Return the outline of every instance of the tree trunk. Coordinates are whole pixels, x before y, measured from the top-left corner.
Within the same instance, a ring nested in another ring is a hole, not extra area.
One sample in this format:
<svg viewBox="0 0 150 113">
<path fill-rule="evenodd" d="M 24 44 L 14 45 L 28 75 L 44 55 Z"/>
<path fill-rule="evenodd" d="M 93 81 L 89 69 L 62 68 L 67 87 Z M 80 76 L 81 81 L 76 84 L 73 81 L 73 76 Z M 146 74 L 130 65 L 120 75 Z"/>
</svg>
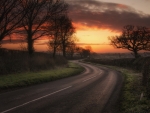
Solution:
<svg viewBox="0 0 150 113">
<path fill-rule="evenodd" d="M 63 57 L 66 57 L 66 48 L 64 44 L 62 50 L 63 48 Z"/>
<path fill-rule="evenodd" d="M 54 47 L 53 50 L 53 58 L 55 58 L 56 54 L 56 47 Z"/>
<path fill-rule="evenodd" d="M 71 54 L 71 58 L 73 58 L 74 53 L 72 51 Z"/>
<path fill-rule="evenodd" d="M 139 57 L 139 55 L 137 51 L 138 50 L 133 50 L 134 54 L 134 57 L 137 58 Z"/>
<path fill-rule="evenodd" d="M 28 50 L 29 56 L 32 56 L 34 51 L 33 45 L 34 41 L 32 38 L 32 36 L 28 36 L 27 42 L 28 44 Z"/>
<path fill-rule="evenodd" d="M 4 39 L 2 38 L 4 37 L 0 36 L 0 42 Z"/>
</svg>

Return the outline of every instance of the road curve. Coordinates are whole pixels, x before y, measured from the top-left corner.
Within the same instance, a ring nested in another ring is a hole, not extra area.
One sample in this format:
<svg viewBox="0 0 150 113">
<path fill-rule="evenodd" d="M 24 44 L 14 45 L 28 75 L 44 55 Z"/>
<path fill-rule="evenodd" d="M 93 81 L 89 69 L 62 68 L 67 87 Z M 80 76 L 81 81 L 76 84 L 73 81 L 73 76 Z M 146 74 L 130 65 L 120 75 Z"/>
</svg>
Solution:
<svg viewBox="0 0 150 113">
<path fill-rule="evenodd" d="M 84 72 L 78 75 L 63 79 L 51 82 L 33 86 L 13 91 L 0 94 L 0 113 L 114 113 L 116 112 L 115 108 L 116 104 L 122 84 L 123 80 L 123 79 L 120 73 L 116 71 L 109 69 L 105 67 L 97 66 L 90 64 L 82 63 L 77 61 L 73 61 L 79 64 L 85 68 Z"/>
</svg>

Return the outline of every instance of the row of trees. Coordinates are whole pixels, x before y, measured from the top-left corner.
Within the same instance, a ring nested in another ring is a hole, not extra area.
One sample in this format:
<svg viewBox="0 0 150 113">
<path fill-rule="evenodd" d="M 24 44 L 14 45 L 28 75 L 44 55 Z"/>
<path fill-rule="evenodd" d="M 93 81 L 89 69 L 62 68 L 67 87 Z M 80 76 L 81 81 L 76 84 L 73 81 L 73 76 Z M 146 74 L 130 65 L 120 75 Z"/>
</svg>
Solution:
<svg viewBox="0 0 150 113">
<path fill-rule="evenodd" d="M 73 42 L 68 42 L 70 43 L 66 46 L 66 50 L 65 53 L 67 58 L 72 58 L 70 59 L 75 58 L 86 58 L 92 55 L 93 53 L 91 47 L 89 46 L 82 47 L 78 46 Z M 50 52 L 53 51 L 53 56 L 55 59 L 56 53 L 58 54 L 61 54 L 62 52 L 62 48 L 60 43 L 54 44 L 54 41 L 56 40 L 51 40 L 51 42 L 50 40 L 48 44 Z"/>
<path fill-rule="evenodd" d="M 27 42 L 27 49 L 30 56 L 33 54 L 34 50 L 34 41 L 44 36 L 50 37 L 51 39 L 50 43 L 53 48 L 53 55 L 55 58 L 56 51 L 58 47 L 62 48 L 63 55 L 65 58 L 66 54 L 66 50 L 69 45 L 74 45 L 74 41 L 75 41 L 72 37 L 75 31 L 75 28 L 73 27 L 71 19 L 69 18 L 67 14 L 68 6 L 64 1 L 58 0 L 1 0 L 0 9 L 0 42 L 5 38 L 15 36 L 19 37 Z"/>
<path fill-rule="evenodd" d="M 53 35 L 52 36 L 51 40 L 49 42 L 49 46 L 51 46 L 53 51 L 53 57 L 55 57 L 57 51 L 60 50 L 62 51 L 64 57 L 66 57 L 66 53 L 67 49 L 71 49 L 72 47 L 72 50 L 75 45 L 75 39 L 73 35 L 75 31 L 75 29 L 72 24 L 72 22 L 67 16 L 63 14 L 59 15 L 56 14 L 51 20 L 51 22 L 49 22 L 53 25 L 48 26 L 48 30 L 52 32 Z"/>
</svg>

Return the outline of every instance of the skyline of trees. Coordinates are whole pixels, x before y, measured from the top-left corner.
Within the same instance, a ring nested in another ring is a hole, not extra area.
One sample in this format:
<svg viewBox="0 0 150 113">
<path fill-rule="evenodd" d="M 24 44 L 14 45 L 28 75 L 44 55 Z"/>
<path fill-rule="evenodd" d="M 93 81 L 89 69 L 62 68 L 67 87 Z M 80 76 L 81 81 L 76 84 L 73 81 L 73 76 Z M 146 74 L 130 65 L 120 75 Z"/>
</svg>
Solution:
<svg viewBox="0 0 150 113">
<path fill-rule="evenodd" d="M 68 16 L 68 3 L 67 5 L 64 1 L 56 0 L 2 0 L 0 6 L 1 6 L 0 15 L 0 42 L 6 37 L 11 39 L 14 34 L 18 34 L 16 36 L 20 37 L 20 39 L 25 41 L 27 44 L 27 48 L 29 55 L 32 55 L 34 51 L 34 42 L 44 36 L 50 37 L 50 41 L 49 43 L 51 47 L 52 45 L 53 51 L 53 57 L 55 57 L 57 50 L 62 51 L 64 57 L 66 57 L 66 54 L 70 54 L 70 55 L 74 53 L 72 49 L 75 48 L 75 40 L 73 39 L 75 31 L 75 29 L 73 25 L 72 26 L 72 21 Z M 140 26 L 136 27 L 131 25 L 124 27 L 124 31 L 122 32 L 122 36 L 113 36 L 110 38 L 111 42 L 111 44 L 118 48 L 128 49 L 128 50 L 133 52 L 136 58 L 138 55 L 138 51 L 143 50 L 150 50 L 149 37 L 148 39 L 149 34 L 147 28 L 145 27 Z"/>
<path fill-rule="evenodd" d="M 129 50 L 129 51 L 133 52 L 133 53 L 136 59 L 137 58 L 139 57 L 139 53 L 138 52 L 142 50 L 150 51 L 150 30 L 148 28 L 141 26 L 126 25 L 123 30 L 121 35 L 117 36 L 113 36 L 109 37 L 110 43 L 112 45 L 116 48 L 120 48 Z"/>
<path fill-rule="evenodd" d="M 24 18 L 22 19 L 21 24 L 23 28 L 23 30 L 26 36 L 26 40 L 28 45 L 27 48 L 30 56 L 31 55 L 32 55 L 34 51 L 34 41 L 44 36 L 52 35 L 47 32 L 47 30 L 46 27 L 49 21 L 48 20 L 52 18 L 55 14 L 59 14 L 66 10 L 66 4 L 63 2 L 52 0 L 32 0 L 30 1 L 26 0 L 22 0 L 26 3 L 22 3 L 23 10 L 25 14 Z"/>
<path fill-rule="evenodd" d="M 20 39 L 27 43 L 27 49 L 30 56 L 33 54 L 34 50 L 34 42 L 39 39 L 45 36 L 52 38 L 52 35 L 54 35 L 54 32 L 57 32 L 56 25 L 56 23 L 54 27 L 54 23 L 52 20 L 57 17 L 60 22 L 58 23 L 59 25 L 59 36 L 61 41 L 61 45 L 64 56 L 66 56 L 66 45 L 68 42 L 69 38 L 73 35 L 74 31 L 74 26 L 73 28 L 72 21 L 65 15 L 67 15 L 68 5 L 64 1 L 56 0 L 2 0 L 1 8 L 0 13 L 0 42 L 5 38 L 9 38 L 7 37 L 12 35 L 14 32 L 16 37 L 20 37 Z M 56 33 L 55 33 L 55 37 L 53 38 L 56 38 Z M 10 41 L 11 39 L 13 37 L 10 37 Z"/>
<path fill-rule="evenodd" d="M 77 39 L 74 34 L 75 33 L 75 29 L 73 25 L 71 20 L 68 15 L 68 4 L 63 1 L 57 0 L 2 0 L 1 8 L 0 13 L 0 42 L 4 39 L 9 37 L 11 41 L 15 37 L 16 40 L 21 40 L 20 44 L 20 48 L 24 51 L 28 51 L 29 57 L 30 55 L 31 57 L 34 52 L 34 42 L 39 39 L 40 39 L 44 36 L 46 36 L 50 38 L 49 45 L 53 50 L 53 57 L 55 57 L 57 51 L 62 53 L 64 57 L 68 56 L 73 57 L 74 53 L 77 52 L 77 48 L 76 43 Z M 83 47 L 82 50 L 84 49 Z"/>
</svg>

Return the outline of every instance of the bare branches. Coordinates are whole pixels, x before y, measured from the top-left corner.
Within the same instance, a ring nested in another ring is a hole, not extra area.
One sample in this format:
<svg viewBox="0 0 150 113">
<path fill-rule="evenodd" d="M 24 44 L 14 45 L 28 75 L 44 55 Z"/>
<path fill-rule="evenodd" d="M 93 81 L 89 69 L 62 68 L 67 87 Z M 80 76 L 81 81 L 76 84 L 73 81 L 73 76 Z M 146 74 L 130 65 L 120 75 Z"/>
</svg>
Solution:
<svg viewBox="0 0 150 113">
<path fill-rule="evenodd" d="M 73 36 L 72 38 L 74 31 L 75 33 L 75 30 L 72 24 L 72 22 L 69 18 L 65 12 L 63 14 L 62 12 L 59 16 L 58 14 L 53 17 L 50 21 L 52 21 L 49 23 L 51 23 L 49 27 L 48 28 L 53 37 L 50 43 L 51 47 L 52 45 L 53 51 L 53 56 L 54 58 L 58 47 L 59 48 L 62 50 L 64 58 L 65 56 L 66 58 L 66 53 L 68 49 L 67 47 L 72 47 L 71 44 L 73 45 L 73 44 L 75 40 L 73 40 Z"/>
<path fill-rule="evenodd" d="M 51 28 L 51 30 L 49 29 L 47 29 L 50 24 L 52 24 L 50 20 L 55 17 L 59 15 L 60 15 L 62 21 L 62 15 L 68 14 L 67 13 L 68 6 L 64 1 L 60 0 L 1 0 L 0 9 L 0 40 L 1 42 L 3 38 L 12 34 L 10 33 L 15 33 L 21 36 L 27 41 L 28 49 L 28 51 L 30 55 L 33 53 L 34 49 L 33 45 L 35 40 L 47 35 L 52 35 L 52 31 L 53 33 L 55 30 L 55 35 L 56 33 L 55 29 Z M 62 34 L 62 31 L 63 31 L 63 37 L 70 36 L 68 32 L 70 28 L 65 29 L 65 34 L 63 29 L 61 32 L 60 25 L 59 27 L 59 35 Z M 62 29 L 66 28 L 69 24 L 71 25 L 71 23 L 72 22 L 67 20 L 61 25 L 63 25 Z M 70 22 L 70 23 L 66 23 L 69 22 Z"/>
<path fill-rule="evenodd" d="M 0 9 L 0 41 L 2 41 L 6 36 L 11 35 L 14 31 L 16 29 L 20 27 L 20 25 L 19 24 L 23 17 L 21 16 L 22 12 L 22 10 L 20 6 L 20 1 L 18 0 L 1 0 Z"/>
<path fill-rule="evenodd" d="M 128 49 L 130 51 L 134 52 L 135 57 L 138 57 L 138 51 L 142 50 L 146 50 L 150 51 L 150 30 L 148 28 L 141 26 L 137 26 L 137 27 L 130 25 L 126 25 L 128 26 L 125 26 L 123 31 L 121 35 L 119 36 L 115 36 L 109 37 L 110 41 L 111 41 L 111 45 L 112 45 L 117 48 Z"/>
<path fill-rule="evenodd" d="M 48 24 L 49 26 L 49 21 L 54 15 L 62 13 L 65 9 L 65 3 L 57 0 L 56 1 L 54 0 L 21 0 L 22 2 L 21 7 L 23 7 L 24 14 L 26 14 L 22 20 L 22 28 L 24 28 L 24 30 L 22 30 L 27 37 L 26 37 L 28 45 L 28 49 L 30 56 L 33 52 L 33 45 L 34 41 L 46 35 L 49 35 L 47 29 L 46 29 Z"/>
</svg>

